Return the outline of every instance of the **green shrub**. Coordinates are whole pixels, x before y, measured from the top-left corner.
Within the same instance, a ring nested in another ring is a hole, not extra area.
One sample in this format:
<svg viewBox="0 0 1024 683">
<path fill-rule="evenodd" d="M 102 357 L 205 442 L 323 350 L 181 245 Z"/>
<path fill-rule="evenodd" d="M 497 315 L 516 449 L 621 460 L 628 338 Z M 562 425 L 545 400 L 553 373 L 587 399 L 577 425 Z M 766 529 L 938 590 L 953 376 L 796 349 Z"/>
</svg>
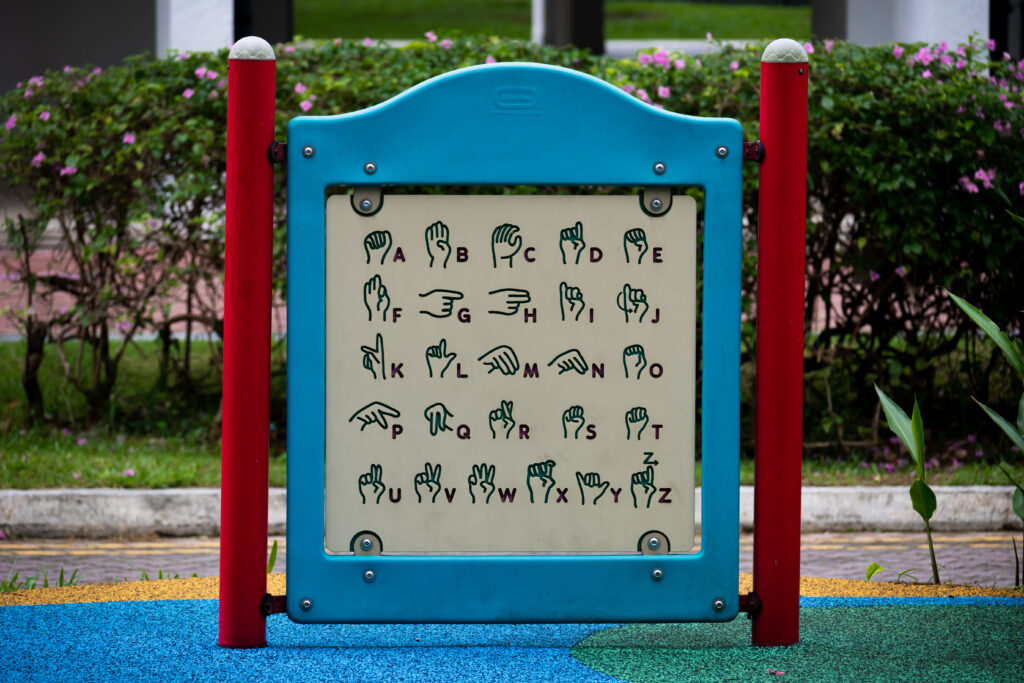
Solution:
<svg viewBox="0 0 1024 683">
<path fill-rule="evenodd" d="M 807 439 L 846 446 L 876 442 L 879 417 L 869 389 L 876 380 L 893 389 L 936 396 L 950 433 L 966 432 L 966 394 L 1002 408 L 1009 398 L 997 356 L 954 311 L 942 288 L 956 290 L 1014 330 L 1023 322 L 1010 294 L 1021 291 L 1019 264 L 1024 238 L 1004 210 L 1021 203 L 1024 118 L 1021 108 L 1021 65 L 1004 60 L 988 62 L 984 46 L 871 48 L 832 42 L 814 45 L 810 83 L 806 318 L 811 322 L 807 360 Z M 28 199 L 39 217 L 61 224 L 61 253 L 83 269 L 97 253 L 109 264 L 76 280 L 32 271 L 25 257 L 37 248 L 42 219 L 8 221 L 8 238 L 15 249 L 8 269 L 31 294 L 30 310 L 11 311 L 25 330 L 56 340 L 80 337 L 93 352 L 93 366 L 68 362 L 67 369 L 84 391 L 105 389 L 102 373 L 85 376 L 91 366 L 116 372 L 116 352 L 104 357 L 105 336 L 120 325 L 126 342 L 140 328 L 167 324 L 162 298 L 169 287 L 186 284 L 198 301 L 187 317 L 218 330 L 218 313 L 202 292 L 217 292 L 221 270 L 224 152 L 226 51 L 158 60 L 141 56 L 93 75 L 88 68 L 51 72 L 0 97 L 0 119 L 12 122 L 0 135 L 0 177 Z M 416 40 L 400 50 L 371 42 L 340 40 L 277 47 L 277 139 L 284 140 L 286 121 L 299 114 L 333 114 L 361 109 L 385 100 L 431 76 L 488 61 L 541 61 L 591 73 L 665 109 L 691 115 L 736 117 L 750 140 L 757 139 L 760 45 L 720 48 L 697 58 L 651 51 L 637 59 L 617 60 L 490 37 L 472 37 L 446 41 Z M 751 164 L 743 182 L 746 217 L 744 357 L 750 360 L 753 347 L 757 172 Z M 284 168 L 278 169 L 274 284 L 284 292 Z M 64 313 L 51 303 L 56 292 L 70 293 L 76 302 Z"/>
</svg>

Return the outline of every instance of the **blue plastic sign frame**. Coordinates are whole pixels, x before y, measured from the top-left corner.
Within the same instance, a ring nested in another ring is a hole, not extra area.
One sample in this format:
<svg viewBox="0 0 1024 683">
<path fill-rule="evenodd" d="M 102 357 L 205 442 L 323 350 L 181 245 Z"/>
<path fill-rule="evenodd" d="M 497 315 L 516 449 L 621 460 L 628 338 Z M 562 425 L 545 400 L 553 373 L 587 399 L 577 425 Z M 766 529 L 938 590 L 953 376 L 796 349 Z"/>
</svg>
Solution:
<svg viewBox="0 0 1024 683">
<path fill-rule="evenodd" d="M 739 400 L 742 129 L 735 120 L 696 118 L 660 111 L 593 77 L 563 68 L 534 64 L 495 64 L 457 70 L 427 81 L 382 104 L 347 115 L 293 118 L 288 127 L 288 394 L 287 613 L 296 623 L 728 621 L 738 614 L 739 498 Z M 342 186 L 452 185 L 519 185 L 701 186 L 705 193 L 702 322 L 702 542 L 698 553 L 659 555 L 455 555 L 405 556 L 329 555 L 325 550 L 325 201 L 328 188 Z M 653 570 L 661 569 L 661 580 L 652 580 Z"/>
</svg>

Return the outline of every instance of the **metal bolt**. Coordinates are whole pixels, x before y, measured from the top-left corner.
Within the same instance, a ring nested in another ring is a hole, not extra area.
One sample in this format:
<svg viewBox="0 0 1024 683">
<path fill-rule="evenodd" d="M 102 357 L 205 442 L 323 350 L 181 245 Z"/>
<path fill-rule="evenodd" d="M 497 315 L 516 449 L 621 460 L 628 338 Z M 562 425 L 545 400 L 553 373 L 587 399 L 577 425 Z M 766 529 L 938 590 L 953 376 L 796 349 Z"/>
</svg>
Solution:
<svg viewBox="0 0 1024 683">
<path fill-rule="evenodd" d="M 660 540 L 656 537 L 651 537 L 648 541 L 648 545 L 653 551 L 660 547 Z M 658 208 L 657 206 L 653 208 Z M 652 204 L 653 207 L 653 201 Z M 659 200 L 654 200 L 657 201 Z"/>
<path fill-rule="evenodd" d="M 367 569 L 363 574 L 363 578 L 365 582 L 370 583 L 374 582 L 376 578 L 376 574 L 373 570 Z"/>
<path fill-rule="evenodd" d="M 656 568 L 651 571 L 651 577 L 653 581 L 657 582 L 662 580 L 664 576 L 663 570 L 659 568 Z"/>
<path fill-rule="evenodd" d="M 728 148 L 724 145 L 720 145 L 715 149 L 715 154 L 718 158 L 723 159 L 727 157 L 729 152 Z"/>
<path fill-rule="evenodd" d="M 375 174 L 377 170 L 377 165 L 373 162 L 367 162 L 364 166 L 364 171 L 367 175 L 371 175 Z"/>
<path fill-rule="evenodd" d="M 652 210 L 657 211 L 662 208 L 663 203 L 661 199 L 656 198 L 651 200 L 650 205 Z M 651 539 L 654 540 L 656 539 Z M 654 547 L 656 546 L 651 546 Z"/>
<path fill-rule="evenodd" d="M 305 158 L 310 158 L 314 156 L 315 151 L 314 147 L 310 145 L 305 145 L 302 150 L 302 153 Z"/>
<path fill-rule="evenodd" d="M 367 198 L 360 201 L 360 208 L 364 211 L 369 211 L 373 208 L 373 204 L 371 200 Z M 364 539 L 363 543 L 364 545 L 364 549 L 368 549 L 372 546 L 372 542 L 368 539 Z"/>
<path fill-rule="evenodd" d="M 369 550 L 373 547 L 373 543 L 372 539 L 368 538 L 363 538 L 360 544 L 363 550 Z M 369 203 L 369 200 L 364 200 L 364 203 Z"/>
<path fill-rule="evenodd" d="M 304 611 L 310 611 L 313 605 L 313 601 L 309 598 L 302 598 L 299 604 L 301 609 Z"/>
<path fill-rule="evenodd" d="M 723 598 L 717 598 L 713 600 L 712 607 L 715 612 L 720 612 L 725 609 L 726 604 Z"/>
<path fill-rule="evenodd" d="M 660 175 L 664 174 L 666 170 L 666 166 L 664 162 L 658 162 L 654 163 L 653 169 L 656 174 Z"/>
</svg>

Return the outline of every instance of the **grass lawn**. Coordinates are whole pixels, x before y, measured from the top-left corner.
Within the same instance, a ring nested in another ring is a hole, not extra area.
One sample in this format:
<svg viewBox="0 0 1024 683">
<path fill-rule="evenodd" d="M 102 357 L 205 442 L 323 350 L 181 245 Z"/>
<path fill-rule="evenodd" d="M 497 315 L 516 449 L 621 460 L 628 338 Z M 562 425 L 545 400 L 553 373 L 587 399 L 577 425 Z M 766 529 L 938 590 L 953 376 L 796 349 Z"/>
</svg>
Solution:
<svg viewBox="0 0 1024 683">
<path fill-rule="evenodd" d="M 487 34 L 522 39 L 530 38 L 530 0 L 370 0 L 351 0 L 341 3 L 330 0 L 294 0 L 294 25 L 296 34 L 308 38 L 390 38 L 403 39 L 422 38 L 425 32 L 433 31 L 442 37 L 460 34 Z M 810 36 L 810 4 L 796 7 L 688 2 L 641 2 L 606 0 L 605 5 L 605 33 L 607 39 L 703 39 L 708 32 L 718 39 L 756 39 L 782 37 L 805 39 Z"/>
</svg>

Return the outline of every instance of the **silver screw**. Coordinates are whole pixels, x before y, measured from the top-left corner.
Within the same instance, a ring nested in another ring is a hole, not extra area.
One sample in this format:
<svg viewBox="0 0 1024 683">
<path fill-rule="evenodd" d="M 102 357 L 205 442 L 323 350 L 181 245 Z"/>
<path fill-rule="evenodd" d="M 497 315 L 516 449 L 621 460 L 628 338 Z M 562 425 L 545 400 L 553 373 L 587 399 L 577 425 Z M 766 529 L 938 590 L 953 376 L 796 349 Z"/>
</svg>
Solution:
<svg viewBox="0 0 1024 683">
<path fill-rule="evenodd" d="M 374 582 L 376 578 L 376 573 L 372 570 L 369 569 L 364 572 L 363 577 L 364 581 L 368 583 Z"/>
<path fill-rule="evenodd" d="M 713 600 L 712 607 L 715 612 L 720 612 L 725 609 L 726 603 L 722 598 L 717 598 Z"/>
<path fill-rule="evenodd" d="M 370 550 L 373 546 L 372 539 L 368 538 L 363 538 L 360 544 L 363 550 Z M 364 204 L 369 202 L 369 200 L 364 200 Z"/>
<path fill-rule="evenodd" d="M 651 577 L 653 581 L 657 582 L 662 580 L 664 576 L 663 570 L 659 568 L 656 568 L 651 571 Z"/>
<path fill-rule="evenodd" d="M 656 198 L 651 200 L 650 205 L 653 210 L 657 211 L 661 209 L 663 203 L 661 199 Z M 657 539 L 652 539 L 653 541 Z M 656 546 L 651 546 L 654 547 Z"/>
<path fill-rule="evenodd" d="M 313 601 L 309 598 L 304 598 L 300 600 L 300 608 L 304 611 L 310 611 L 313 605 Z"/>
<path fill-rule="evenodd" d="M 721 145 L 716 148 L 715 153 L 718 158 L 723 159 L 727 157 L 729 152 L 728 147 Z"/>
<path fill-rule="evenodd" d="M 315 151 L 314 147 L 310 145 L 305 145 L 302 150 L 302 153 L 305 158 L 310 158 L 314 156 Z"/>
<path fill-rule="evenodd" d="M 364 199 L 360 202 L 360 206 L 363 211 L 369 211 L 372 209 L 373 205 L 372 201 L 369 199 Z M 363 542 L 364 549 L 369 549 L 372 545 L 372 541 L 369 539 L 364 539 Z"/>
<path fill-rule="evenodd" d="M 373 162 L 367 162 L 364 166 L 364 171 L 367 175 L 371 175 L 375 174 L 377 170 L 377 165 Z"/>
<path fill-rule="evenodd" d="M 660 175 L 664 174 L 666 170 L 666 166 L 664 162 L 658 162 L 654 163 L 653 169 L 656 174 Z"/>
<path fill-rule="evenodd" d="M 656 537 L 651 537 L 648 541 L 648 545 L 653 551 L 660 547 L 660 540 Z M 657 206 L 653 208 L 658 208 Z M 653 207 L 653 201 L 652 204 Z M 657 201 L 659 200 L 654 200 Z"/>
</svg>

